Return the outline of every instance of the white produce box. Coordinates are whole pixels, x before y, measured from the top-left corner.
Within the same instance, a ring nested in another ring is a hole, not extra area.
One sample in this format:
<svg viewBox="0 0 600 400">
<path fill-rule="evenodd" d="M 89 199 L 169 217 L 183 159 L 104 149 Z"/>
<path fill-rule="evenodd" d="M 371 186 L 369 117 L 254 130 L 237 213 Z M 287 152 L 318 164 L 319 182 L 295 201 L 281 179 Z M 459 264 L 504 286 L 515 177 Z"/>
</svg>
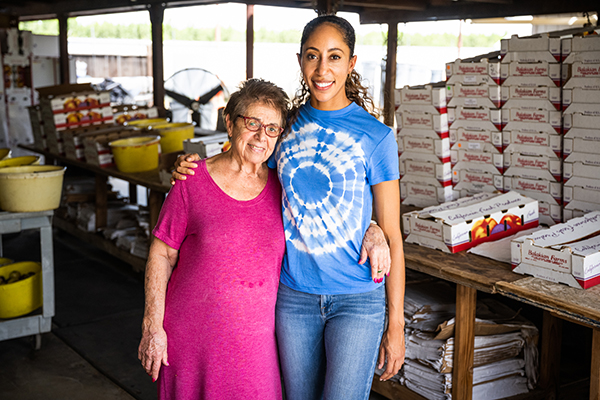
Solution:
<svg viewBox="0 0 600 400">
<path fill-rule="evenodd" d="M 448 138 L 441 139 L 437 138 L 429 138 L 405 136 L 401 136 L 397 138 L 398 144 L 398 151 L 399 155 L 405 152 L 410 152 L 430 154 L 436 155 L 442 163 L 450 162 L 450 147 Z"/>
<path fill-rule="evenodd" d="M 210 135 L 188 139 L 183 142 L 184 150 L 185 153 L 197 153 L 201 159 L 208 158 L 220 153 L 223 152 L 223 147 L 229 139 L 227 133 L 216 133 Z"/>
<path fill-rule="evenodd" d="M 419 207 L 425 207 L 433 205 L 438 205 L 453 200 L 453 194 L 451 186 L 440 187 L 439 185 L 429 185 L 421 180 L 421 183 L 409 182 L 400 182 L 401 204 L 411 205 Z"/>
<path fill-rule="evenodd" d="M 527 193 L 527 195 L 541 201 L 545 201 L 551 204 L 562 205 L 562 184 L 553 180 L 541 179 L 532 179 L 519 176 L 506 176 L 504 176 L 504 191 L 509 191 L 513 190 L 522 193 Z"/>
<path fill-rule="evenodd" d="M 573 153 L 580 153 L 591 154 L 595 156 L 595 158 L 600 158 L 600 129 L 596 130 L 583 130 L 571 129 L 569 132 L 569 137 L 564 136 L 563 143 L 563 157 L 568 158 Z"/>
<path fill-rule="evenodd" d="M 456 141 L 452 144 L 451 151 L 451 155 L 453 150 L 465 150 L 479 152 L 498 153 L 502 152 L 501 134 L 497 132 L 497 136 L 477 135 L 480 132 L 467 131 L 461 132 L 461 138 L 462 140 L 465 136 L 469 136 L 472 139 L 477 139 L 488 138 L 490 141 L 483 140 L 467 141 L 466 140 Z M 462 135 L 462 134 L 464 132 L 470 133 L 467 135 Z M 491 142 L 491 140 L 495 140 L 495 142 Z M 452 143 L 452 139 L 450 139 L 451 143 Z"/>
<path fill-rule="evenodd" d="M 511 262 L 515 273 L 527 274 L 551 281 L 563 283 L 573 287 L 586 289 L 600 283 L 600 235 L 600 212 L 593 212 L 585 215 L 517 239 L 511 241 Z"/>
<path fill-rule="evenodd" d="M 446 94 L 445 87 L 433 87 L 430 85 L 416 86 L 412 87 L 406 86 L 400 89 L 395 89 L 395 108 L 403 107 L 403 106 L 410 110 L 414 106 L 419 106 L 413 109 L 420 110 L 427 112 L 442 114 L 446 112 Z"/>
<path fill-rule="evenodd" d="M 447 84 L 454 84 L 459 83 L 465 85 L 477 85 L 483 83 L 500 85 L 500 63 L 496 62 L 490 62 L 486 59 L 475 62 L 462 62 L 459 58 L 458 60 L 446 64 L 446 72 Z"/>
<path fill-rule="evenodd" d="M 502 107 L 512 108 L 527 107 L 519 104 L 519 101 L 546 101 L 551 103 L 554 107 L 554 109 L 561 110 L 561 87 L 537 86 L 501 86 L 501 101 Z"/>
<path fill-rule="evenodd" d="M 501 74 L 500 81 L 502 86 L 551 86 L 560 87 L 561 83 L 561 64 L 554 62 L 540 61 L 538 62 L 513 62 L 501 64 Z"/>
<path fill-rule="evenodd" d="M 586 88 L 577 87 L 575 88 L 567 89 L 563 89 L 562 94 L 562 109 L 565 110 L 572 104 L 580 103 L 589 104 L 600 104 L 600 90 L 584 89 Z"/>
<path fill-rule="evenodd" d="M 598 129 L 600 126 L 600 116 L 588 115 L 576 112 L 577 113 L 565 113 L 563 116 L 563 129 L 562 133 L 566 136 L 572 128 L 593 129 Z"/>
<path fill-rule="evenodd" d="M 564 160 L 563 167 L 563 177 L 565 181 L 573 177 L 579 177 L 596 179 L 600 178 L 600 157 L 598 153 L 594 154 L 576 152 L 571 154 Z"/>
<path fill-rule="evenodd" d="M 577 218 L 594 211 L 600 211 L 600 203 L 592 203 L 581 201 L 576 200 L 570 202 L 564 206 L 563 211 L 563 223 L 573 218 Z"/>
<path fill-rule="evenodd" d="M 591 63 L 600 63 L 600 36 L 596 35 L 590 35 L 582 37 L 577 37 L 565 38 L 561 40 L 561 56 L 562 62 L 567 64 L 579 61 Z"/>
<path fill-rule="evenodd" d="M 458 106 L 479 108 L 477 107 L 496 108 L 500 108 L 501 104 L 501 87 L 496 85 L 483 84 L 477 85 L 465 85 L 458 83 L 446 86 L 447 90 L 446 89 L 447 96 L 450 100 L 448 104 L 449 107 L 456 107 Z"/>
<path fill-rule="evenodd" d="M 549 155 L 528 155 L 520 153 L 507 153 L 504 158 L 505 176 L 521 176 L 525 178 L 536 179 L 538 178 L 550 180 L 554 180 L 558 182 L 562 182 L 562 161 L 553 153 Z"/>
<path fill-rule="evenodd" d="M 426 159 L 419 157 L 422 153 L 408 153 L 403 153 L 399 160 L 400 177 L 407 175 L 430 178 L 434 178 L 439 182 L 441 186 L 448 186 L 452 184 L 452 171 L 450 163 L 443 163 L 435 156 L 431 157 L 431 159 Z M 426 154 L 425 156 L 431 156 Z"/>
<path fill-rule="evenodd" d="M 562 127 L 562 112 L 555 109 L 549 110 L 541 109 L 537 109 L 503 108 L 501 116 L 502 123 L 502 127 L 507 127 L 510 122 L 520 122 L 544 124 L 550 125 L 557 133 L 561 133 Z"/>
<path fill-rule="evenodd" d="M 481 195 L 482 200 L 477 202 L 461 199 L 456 201 L 459 205 L 449 204 L 445 207 L 432 209 L 427 208 L 417 213 L 412 213 L 405 221 L 405 226 L 409 218 L 410 232 L 406 239 L 407 242 L 420 244 L 447 252 L 454 253 L 465 250 L 480 243 L 499 239 L 513 234 L 521 230 L 533 228 L 538 225 L 538 206 L 537 201 L 514 192 L 493 196 Z"/>
<path fill-rule="evenodd" d="M 542 35 L 538 37 L 519 38 L 516 34 L 509 39 L 501 39 L 501 63 L 507 63 L 515 61 L 522 62 L 534 62 L 545 61 L 551 63 L 561 62 L 561 45 L 560 38 L 551 38 L 546 35 Z"/>
<path fill-rule="evenodd" d="M 563 184 L 563 202 L 565 206 L 575 201 L 578 201 L 588 203 L 600 204 L 600 178 L 572 177 Z"/>
<path fill-rule="evenodd" d="M 404 129 L 412 129 L 427 130 L 436 132 L 439 137 L 443 138 L 448 136 L 448 118 L 447 114 L 435 114 L 431 113 L 407 110 L 398 110 L 396 113 L 396 117 L 399 133 L 402 134 Z"/>
<path fill-rule="evenodd" d="M 460 193 L 460 197 L 463 197 L 463 193 L 472 194 L 474 193 L 503 191 L 503 178 L 502 174 L 489 171 L 471 171 L 467 169 L 460 169 L 454 168 L 453 171 L 453 176 L 454 190 Z M 459 165 L 460 168 L 464 166 Z"/>
</svg>

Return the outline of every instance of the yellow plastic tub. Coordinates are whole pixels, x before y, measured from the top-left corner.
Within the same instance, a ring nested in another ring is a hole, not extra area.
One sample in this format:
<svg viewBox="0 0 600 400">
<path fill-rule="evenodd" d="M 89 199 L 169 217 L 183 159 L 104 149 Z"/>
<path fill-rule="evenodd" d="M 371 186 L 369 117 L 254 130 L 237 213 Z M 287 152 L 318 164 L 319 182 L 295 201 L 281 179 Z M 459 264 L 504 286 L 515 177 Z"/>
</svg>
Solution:
<svg viewBox="0 0 600 400">
<path fill-rule="evenodd" d="M 160 125 L 164 124 L 168 122 L 167 119 L 163 118 L 152 118 L 148 119 L 143 119 L 131 121 L 128 121 L 125 125 L 140 128 L 142 129 L 150 127 L 154 125 Z"/>
<path fill-rule="evenodd" d="M 3 319 L 15 318 L 29 313 L 42 306 L 43 301 L 42 290 L 41 267 L 40 263 L 34 262 L 21 262 L 10 264 L 0 267 L 0 274 L 7 280 L 12 271 L 17 271 L 22 275 L 32 271 L 36 274 L 17 282 L 0 285 L 0 318 Z"/>
<path fill-rule="evenodd" d="M 27 166 L 11 167 L 0 168 L 0 209 L 12 212 L 33 212 L 50 210 L 58 208 L 61 196 L 63 179 L 65 167 L 48 165 L 31 165 Z"/>
<path fill-rule="evenodd" d="M 14 261 L 8 258 L 6 258 L 0 257 L 0 266 L 8 264 L 12 264 L 13 262 Z"/>
<path fill-rule="evenodd" d="M 140 136 L 121 139 L 109 143 L 117 168 L 122 172 L 130 173 L 139 172 L 150 171 L 158 168 L 159 156 L 159 148 L 160 136 Z"/>
<path fill-rule="evenodd" d="M 167 153 L 183 151 L 183 141 L 194 137 L 194 125 L 189 123 L 168 123 L 166 124 L 156 125 L 151 128 L 158 133 L 161 137 L 160 141 L 162 153 Z"/>
<path fill-rule="evenodd" d="M 26 165 L 39 164 L 40 156 L 19 156 L 21 157 L 7 158 L 3 160 L 0 160 L 0 168 Z"/>
<path fill-rule="evenodd" d="M 11 152 L 11 150 L 7 148 L 0 148 L 0 160 L 2 160 L 9 157 Z"/>
</svg>

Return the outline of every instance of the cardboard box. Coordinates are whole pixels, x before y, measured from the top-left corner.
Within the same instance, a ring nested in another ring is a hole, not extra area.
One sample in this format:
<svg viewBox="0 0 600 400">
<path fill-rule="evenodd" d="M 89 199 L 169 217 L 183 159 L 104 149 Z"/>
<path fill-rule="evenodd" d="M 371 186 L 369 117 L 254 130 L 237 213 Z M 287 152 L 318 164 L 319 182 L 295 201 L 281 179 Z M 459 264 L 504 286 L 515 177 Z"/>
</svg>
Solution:
<svg viewBox="0 0 600 400">
<path fill-rule="evenodd" d="M 563 211 L 563 222 L 566 222 L 574 218 L 582 217 L 584 215 L 596 211 L 600 211 L 600 203 L 591 203 L 582 201 L 574 200 L 565 205 Z"/>
<path fill-rule="evenodd" d="M 7 54 L 11 55 L 20 56 L 31 57 L 33 50 L 33 37 L 31 31 L 23 31 L 16 28 L 10 28 L 6 30 Z"/>
<path fill-rule="evenodd" d="M 562 109 L 565 110 L 572 104 L 580 103 L 589 104 L 600 104 L 600 91 L 598 90 L 587 89 L 579 87 L 575 88 L 567 89 L 563 89 L 562 94 Z"/>
<path fill-rule="evenodd" d="M 586 289 L 600 283 L 600 230 L 600 212 L 594 212 L 534 233 L 518 239 L 511 242 L 511 260 L 514 272 L 538 276 L 548 280 L 564 283 L 570 286 Z"/>
<path fill-rule="evenodd" d="M 505 127 L 512 122 L 524 122 L 546 124 L 552 126 L 557 133 L 561 133 L 562 129 L 562 112 L 557 110 L 542 110 L 518 109 L 512 109 L 502 108 L 502 126 Z"/>
<path fill-rule="evenodd" d="M 227 144 L 229 140 L 227 133 L 221 133 L 215 131 L 215 133 L 211 135 L 186 139 L 183 143 L 185 153 L 197 153 L 202 159 L 211 157 L 224 151 L 224 148 Z"/>
<path fill-rule="evenodd" d="M 600 103 L 572 103 L 567 109 L 563 111 L 563 116 L 566 114 L 573 114 L 578 113 L 584 115 L 600 117 Z M 598 91 L 600 92 L 600 87 Z"/>
<path fill-rule="evenodd" d="M 158 111 L 156 107 L 142 107 L 134 105 L 123 105 L 119 106 L 113 107 L 113 116 L 116 124 L 124 124 L 132 121 L 144 119 L 158 118 Z"/>
<path fill-rule="evenodd" d="M 450 162 L 450 147 L 448 138 L 441 139 L 437 138 L 424 138 L 416 137 L 402 136 L 398 138 L 398 149 L 399 155 L 405 152 L 411 152 L 433 154 L 438 157 L 441 162 L 444 163 Z"/>
<path fill-rule="evenodd" d="M 441 204 L 453 200 L 452 186 L 440 187 L 436 185 L 430 185 L 411 182 L 400 182 L 401 203 L 407 205 L 412 205 L 418 207 L 423 207 Z"/>
<path fill-rule="evenodd" d="M 458 83 L 452 85 L 447 85 L 447 92 L 451 99 L 448 106 L 453 107 L 460 106 L 478 108 L 483 107 L 492 109 L 501 107 L 501 90 L 500 86 L 487 84 L 473 85 L 465 85 Z"/>
<path fill-rule="evenodd" d="M 563 135 L 567 135 L 569 131 L 573 128 L 592 129 L 598 129 L 600 126 L 600 117 L 592 115 L 587 115 L 580 113 L 567 113 L 563 115 Z"/>
<path fill-rule="evenodd" d="M 560 87 L 561 83 L 561 64 L 554 62 L 541 61 L 539 62 L 512 62 L 505 64 L 501 64 L 501 86 L 553 86 Z"/>
<path fill-rule="evenodd" d="M 106 107 L 83 110 L 79 110 L 71 112 L 55 114 L 53 120 L 55 129 L 59 131 L 65 129 L 85 126 L 90 125 L 107 124 L 111 124 L 113 121 L 112 107 L 107 106 Z"/>
<path fill-rule="evenodd" d="M 553 180 L 533 179 L 525 178 L 518 176 L 504 176 L 504 191 L 516 191 L 540 201 L 544 201 L 550 204 L 562 205 L 562 184 Z"/>
<path fill-rule="evenodd" d="M 540 179 L 553 180 L 558 182 L 562 182 L 562 161 L 553 153 L 550 155 L 530 155 L 515 152 L 511 153 L 506 153 L 504 158 L 505 176 L 520 176 L 531 179 Z"/>
<path fill-rule="evenodd" d="M 439 182 L 441 186 L 449 186 L 452 184 L 451 165 L 450 163 L 442 163 L 437 157 L 433 156 L 433 160 L 424 160 L 419 157 L 411 157 L 412 154 L 420 155 L 417 153 L 403 153 L 404 159 L 401 156 L 399 160 L 400 175 L 401 179 L 406 175 L 417 176 L 421 178 L 433 178 Z"/>
<path fill-rule="evenodd" d="M 563 63 L 572 63 L 574 56 L 583 53 L 595 52 L 597 55 L 600 63 L 600 36 L 596 35 L 588 35 L 581 37 L 575 37 L 563 38 L 561 41 L 561 58 Z"/>
<path fill-rule="evenodd" d="M 546 155 L 551 157 L 552 153 L 558 158 L 562 158 L 562 136 L 554 134 L 548 134 L 544 132 L 535 132 L 535 133 L 516 131 L 509 131 L 505 130 L 503 133 L 505 146 L 504 150 L 504 154 L 517 153 L 528 155 Z"/>
<path fill-rule="evenodd" d="M 435 114 L 423 112 L 409 111 L 408 110 L 402 111 L 396 111 L 397 124 L 401 134 L 403 129 L 417 129 L 434 131 L 442 138 L 448 136 L 448 118 L 447 114 Z"/>
<path fill-rule="evenodd" d="M 501 63 L 507 63 L 516 61 L 521 62 L 534 62 L 545 61 L 551 63 L 561 62 L 561 45 L 560 38 L 551 38 L 546 35 L 535 37 L 520 38 L 515 34 L 509 39 L 501 39 L 501 48 L 500 53 Z"/>
<path fill-rule="evenodd" d="M 562 76 L 563 88 L 569 89 L 577 87 L 593 90 L 597 90 L 600 89 L 600 63 L 592 64 L 587 64 L 579 62 L 575 62 L 572 64 L 562 64 Z"/>
<path fill-rule="evenodd" d="M 482 131 L 483 135 L 478 135 L 479 132 L 467 131 L 462 130 L 460 133 L 456 132 L 462 139 L 466 137 L 477 139 L 481 139 L 488 138 L 489 140 L 493 140 L 496 142 L 489 142 L 480 140 L 478 141 L 463 141 L 465 140 L 458 141 L 452 144 L 451 150 L 466 150 L 478 152 L 498 153 L 502 153 L 501 132 L 496 132 L 498 136 L 487 135 L 490 131 Z"/>
<path fill-rule="evenodd" d="M 500 64 L 497 62 L 489 62 L 485 59 L 475 62 L 463 62 L 459 59 L 446 65 L 446 76 L 447 84 L 454 84 L 459 83 L 465 85 L 477 85 L 482 83 L 499 85 L 500 81 Z"/>
<path fill-rule="evenodd" d="M 460 163 L 465 163 L 466 168 L 461 169 L 468 169 L 469 164 L 484 164 L 494 167 L 490 170 L 496 173 L 502 173 L 504 167 L 503 154 L 496 151 L 492 152 L 488 152 L 463 149 L 456 150 L 451 150 L 451 164 L 454 166 Z"/>
<path fill-rule="evenodd" d="M 453 169 L 453 178 L 454 190 L 459 191 L 463 190 L 467 193 L 474 193 L 503 191 L 503 177 L 501 174 L 492 172 L 485 171 L 485 167 L 482 167 L 480 171 L 470 171 L 467 169 L 462 169 L 463 166 L 459 166 L 460 169 L 457 168 Z M 471 165 L 472 169 L 475 170 L 477 166 Z"/>
<path fill-rule="evenodd" d="M 528 107 L 521 102 L 518 101 L 534 101 L 533 106 L 538 106 L 535 108 L 546 108 L 546 102 L 550 102 L 556 110 L 561 110 L 561 88 L 557 87 L 539 86 L 501 86 L 501 101 L 502 107 L 513 108 Z M 539 107 L 539 103 L 544 106 Z"/>
<path fill-rule="evenodd" d="M 581 52 L 571 52 L 567 58 L 563 62 L 563 64 L 571 64 L 575 62 L 580 62 L 588 64 L 600 63 L 600 51 L 583 51 Z"/>
<path fill-rule="evenodd" d="M 596 130 L 581 130 L 576 128 L 569 131 L 570 136 L 563 139 L 563 157 L 568 158 L 573 153 L 582 153 L 595 155 L 596 158 L 600 153 L 600 129 Z"/>
<path fill-rule="evenodd" d="M 427 217 L 416 214 L 411 220 L 411 232 L 407 240 L 412 242 L 416 236 L 427 237 L 439 243 L 437 247 L 444 251 L 454 253 L 465 250 L 478 244 L 492 240 L 497 240 L 525 229 L 529 229 L 538 225 L 538 202 L 515 192 L 511 192 L 480 201 L 463 207 L 446 210 L 428 212 Z M 441 246 L 442 242 L 445 247 Z"/>
<path fill-rule="evenodd" d="M 550 226 L 554 225 L 563 221 L 563 210 L 562 206 L 554 204 L 549 203 L 544 201 L 538 200 L 539 219 L 539 223 L 543 225 Z"/>
<path fill-rule="evenodd" d="M 402 225 L 403 233 L 406 235 L 410 234 L 411 230 L 411 218 L 418 218 L 425 219 L 430 218 L 430 212 L 446 211 L 463 207 L 497 196 L 499 193 L 480 193 L 475 195 L 462 198 L 452 201 L 446 202 L 437 206 L 431 206 L 426 208 L 405 213 L 402 214 Z"/>
<path fill-rule="evenodd" d="M 406 86 L 400 89 L 395 89 L 395 108 L 404 107 L 408 110 L 421 110 L 424 112 L 436 113 L 441 114 L 446 113 L 446 92 L 445 87 L 434 87 L 430 85 L 423 86 L 414 86 L 412 87 Z M 415 106 L 421 106 L 416 108 L 411 108 Z"/>
<path fill-rule="evenodd" d="M 563 191 L 563 202 L 568 204 L 574 201 L 579 201 L 587 203 L 591 203 L 600 204 L 600 178 L 573 177 L 564 182 Z"/>
<path fill-rule="evenodd" d="M 579 177 L 596 179 L 600 177 L 600 158 L 598 154 L 580 153 L 571 153 L 564 161 L 563 166 L 563 177 L 565 181 L 573 177 Z"/>
</svg>

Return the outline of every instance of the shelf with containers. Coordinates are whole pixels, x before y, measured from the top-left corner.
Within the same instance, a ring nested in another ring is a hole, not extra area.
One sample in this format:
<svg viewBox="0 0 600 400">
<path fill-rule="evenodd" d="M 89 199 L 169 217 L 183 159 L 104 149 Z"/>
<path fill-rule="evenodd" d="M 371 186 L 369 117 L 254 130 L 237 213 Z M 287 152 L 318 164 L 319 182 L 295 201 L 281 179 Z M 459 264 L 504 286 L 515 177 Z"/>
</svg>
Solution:
<svg viewBox="0 0 600 400">
<path fill-rule="evenodd" d="M 26 336 L 35 335 L 36 340 L 35 346 L 38 350 L 41 345 L 41 333 L 50 332 L 52 318 L 55 312 L 54 289 L 54 271 L 52 225 L 53 211 L 42 211 L 40 212 L 26 212 L 20 213 L 0 212 L 0 256 L 2 256 L 2 235 L 17 233 L 26 230 L 37 229 L 40 233 L 42 293 L 43 303 L 41 309 L 35 310 L 31 313 L 24 316 L 7 319 L 0 319 L 0 340 L 4 340 Z"/>
</svg>

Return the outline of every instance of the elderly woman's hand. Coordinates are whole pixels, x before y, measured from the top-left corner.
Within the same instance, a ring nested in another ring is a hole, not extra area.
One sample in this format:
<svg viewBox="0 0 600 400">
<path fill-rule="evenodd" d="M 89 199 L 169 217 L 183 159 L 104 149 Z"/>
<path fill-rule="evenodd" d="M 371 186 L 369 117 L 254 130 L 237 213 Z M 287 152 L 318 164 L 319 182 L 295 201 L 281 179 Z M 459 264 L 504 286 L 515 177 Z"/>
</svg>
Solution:
<svg viewBox="0 0 600 400">
<path fill-rule="evenodd" d="M 176 180 L 185 180 L 187 175 L 193 175 L 195 174 L 194 170 L 197 166 L 196 161 L 200 161 L 201 159 L 197 153 L 187 154 L 178 156 L 174 166 L 176 166 L 172 173 L 172 176 L 170 180 L 170 184 L 174 185 Z"/>
<path fill-rule="evenodd" d="M 391 265 L 390 249 L 382 229 L 377 225 L 372 223 L 367 230 L 363 239 L 359 264 L 364 264 L 368 257 L 371 265 L 372 279 L 377 283 L 382 282 L 384 275 L 389 273 Z"/>
<path fill-rule="evenodd" d="M 167 335 L 163 328 L 155 329 L 144 327 L 140 344 L 138 350 L 138 357 L 147 373 L 152 377 L 153 382 L 157 380 L 161 366 L 162 365 L 168 366 L 167 343 Z"/>
</svg>

